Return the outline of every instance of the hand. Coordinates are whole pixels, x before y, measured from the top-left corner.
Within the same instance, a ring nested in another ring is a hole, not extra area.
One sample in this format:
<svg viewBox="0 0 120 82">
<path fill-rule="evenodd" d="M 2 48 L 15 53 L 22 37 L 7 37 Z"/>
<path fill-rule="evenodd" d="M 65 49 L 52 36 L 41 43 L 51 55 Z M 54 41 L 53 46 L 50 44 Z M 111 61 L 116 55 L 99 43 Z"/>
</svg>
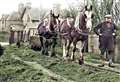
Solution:
<svg viewBox="0 0 120 82">
<path fill-rule="evenodd" d="M 115 33 L 112 33 L 113 36 L 115 36 Z"/>
<path fill-rule="evenodd" d="M 101 32 L 99 35 L 100 36 L 102 36 Z"/>
</svg>

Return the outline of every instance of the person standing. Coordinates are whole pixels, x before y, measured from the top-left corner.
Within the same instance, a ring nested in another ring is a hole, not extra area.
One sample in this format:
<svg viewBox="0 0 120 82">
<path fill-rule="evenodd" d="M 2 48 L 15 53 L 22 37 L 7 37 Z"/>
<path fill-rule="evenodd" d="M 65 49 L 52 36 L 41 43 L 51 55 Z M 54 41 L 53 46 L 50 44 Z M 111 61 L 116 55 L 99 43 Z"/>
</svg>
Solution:
<svg viewBox="0 0 120 82">
<path fill-rule="evenodd" d="M 108 55 L 108 62 L 109 60 L 108 66 L 111 67 L 112 67 L 114 53 L 115 47 L 116 35 L 117 27 L 112 21 L 112 15 L 108 14 L 109 15 L 105 15 L 105 21 L 104 21 L 99 24 L 94 28 L 94 32 L 99 36 L 99 44 L 100 42 L 99 48 L 101 52 L 100 54 L 101 56 L 102 61 L 100 65 L 97 66 L 102 67 L 105 65 L 105 60 L 104 55 L 105 51 Z"/>
</svg>

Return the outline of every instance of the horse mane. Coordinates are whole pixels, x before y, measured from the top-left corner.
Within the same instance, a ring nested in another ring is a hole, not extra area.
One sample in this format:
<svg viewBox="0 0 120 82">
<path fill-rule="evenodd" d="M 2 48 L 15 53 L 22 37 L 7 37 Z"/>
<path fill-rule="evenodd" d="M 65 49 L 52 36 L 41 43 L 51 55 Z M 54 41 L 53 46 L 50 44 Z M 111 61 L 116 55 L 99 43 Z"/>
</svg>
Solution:
<svg viewBox="0 0 120 82">
<path fill-rule="evenodd" d="M 38 29 L 42 26 L 44 22 L 42 21 L 41 21 L 37 28 Z"/>
<path fill-rule="evenodd" d="M 86 27 L 86 23 L 85 19 L 86 17 L 84 13 L 85 13 L 85 11 L 80 14 L 79 22 L 80 20 L 79 25 L 80 30 L 81 29 L 85 29 Z"/>
<path fill-rule="evenodd" d="M 56 20 L 58 17 L 53 14 L 52 15 L 53 19 L 51 20 L 50 18 L 49 23 L 49 29 L 52 31 L 54 31 L 54 25 L 58 24 L 57 23 Z"/>
<path fill-rule="evenodd" d="M 64 19 L 60 24 L 60 27 L 68 20 Z"/>
</svg>

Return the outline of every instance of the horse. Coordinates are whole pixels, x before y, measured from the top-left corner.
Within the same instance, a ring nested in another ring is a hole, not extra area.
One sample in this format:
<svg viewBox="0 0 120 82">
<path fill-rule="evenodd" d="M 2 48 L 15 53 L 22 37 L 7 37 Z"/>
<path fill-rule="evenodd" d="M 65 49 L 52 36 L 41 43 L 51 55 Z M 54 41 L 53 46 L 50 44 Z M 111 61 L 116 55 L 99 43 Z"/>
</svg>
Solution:
<svg viewBox="0 0 120 82">
<path fill-rule="evenodd" d="M 40 37 L 41 47 L 42 51 L 41 49 L 42 53 L 43 54 L 48 55 L 50 56 L 55 56 L 55 47 L 57 43 L 57 33 L 56 28 L 58 28 L 58 24 L 59 22 L 58 17 L 59 19 L 59 13 L 57 17 L 56 15 L 55 17 L 54 12 L 53 13 L 51 9 L 50 14 L 48 21 L 49 21 L 47 26 L 43 25 L 45 24 L 45 21 L 42 21 L 38 26 L 38 33 Z M 48 51 L 50 50 L 48 50 L 50 47 L 51 54 L 49 55 L 49 52 Z"/>
<path fill-rule="evenodd" d="M 61 29 L 60 33 L 61 33 L 63 48 L 63 58 L 66 60 L 70 53 L 70 48 L 71 44 L 73 44 L 72 53 L 70 57 L 71 60 L 74 60 L 75 59 L 74 54 L 75 56 L 75 52 L 77 48 L 78 45 L 79 55 L 80 53 L 79 63 L 80 65 L 84 63 L 84 55 L 83 55 L 84 53 L 83 48 L 87 46 L 88 36 L 89 32 L 91 31 L 92 25 L 93 12 L 92 11 L 92 5 L 90 6 L 85 6 L 85 11 L 82 11 L 80 15 L 76 17 L 80 17 L 75 19 L 77 20 L 76 21 L 74 20 L 72 20 L 71 23 L 68 19 L 62 22 L 60 29 Z M 78 25 L 76 25 L 76 22 L 77 21 L 78 21 Z M 74 22 L 74 21 L 75 21 L 75 25 Z"/>
</svg>

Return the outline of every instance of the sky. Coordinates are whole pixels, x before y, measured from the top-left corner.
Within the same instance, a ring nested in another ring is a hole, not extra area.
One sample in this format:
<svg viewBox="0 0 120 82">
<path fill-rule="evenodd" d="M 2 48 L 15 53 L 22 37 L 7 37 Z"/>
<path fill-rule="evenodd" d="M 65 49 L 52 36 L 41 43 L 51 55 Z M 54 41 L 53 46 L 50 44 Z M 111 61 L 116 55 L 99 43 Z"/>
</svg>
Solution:
<svg viewBox="0 0 120 82">
<path fill-rule="evenodd" d="M 33 9 L 35 7 L 36 8 L 40 8 L 41 5 L 43 8 L 52 8 L 53 4 L 58 3 L 60 3 L 63 8 L 65 8 L 69 6 L 66 4 L 75 2 L 78 0 L 0 0 L 0 18 L 2 14 L 8 14 L 14 11 L 17 11 L 18 7 L 19 2 L 20 3 L 24 3 L 25 4 L 27 2 L 31 2 L 32 4 Z"/>
</svg>

